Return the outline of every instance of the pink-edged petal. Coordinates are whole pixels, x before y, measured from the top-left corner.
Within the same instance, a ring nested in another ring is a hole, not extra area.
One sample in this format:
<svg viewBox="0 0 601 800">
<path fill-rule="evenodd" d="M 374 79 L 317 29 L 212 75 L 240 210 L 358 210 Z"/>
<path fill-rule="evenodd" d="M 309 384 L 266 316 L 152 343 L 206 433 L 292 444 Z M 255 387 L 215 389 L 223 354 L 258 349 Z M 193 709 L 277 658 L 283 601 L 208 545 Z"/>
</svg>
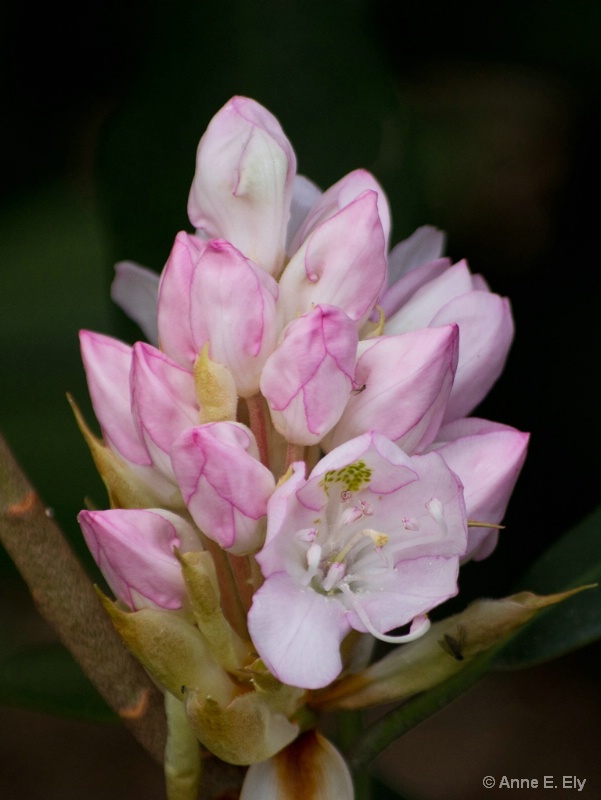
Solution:
<svg viewBox="0 0 601 800">
<path fill-rule="evenodd" d="M 275 482 L 271 473 L 256 457 L 256 443 L 250 430 L 237 423 L 222 422 L 209 424 L 188 429 L 175 442 L 171 452 L 173 468 L 185 502 L 196 523 L 207 536 L 234 554 L 243 554 L 257 549 L 262 543 L 264 530 L 261 524 L 267 512 L 267 502 L 275 487 Z"/>
<path fill-rule="evenodd" d="M 474 418 L 467 418 L 446 424 L 441 429 L 433 447 L 462 481 L 468 519 L 481 522 L 500 523 L 504 516 L 507 505 L 525 459 L 529 436 L 511 427 Z M 486 528 L 470 527 L 468 533 L 468 546 L 466 555 L 482 558 L 494 549 L 497 534 Z"/>
<path fill-rule="evenodd" d="M 377 208 L 386 244 L 390 230 L 390 212 L 387 198 L 384 191 L 373 175 L 362 169 L 358 169 L 346 175 L 322 194 L 317 196 L 314 203 L 305 216 L 303 223 L 298 228 L 295 236 L 290 245 L 289 251 L 291 255 L 299 249 L 303 242 L 315 229 L 319 225 L 353 202 L 361 195 L 367 191 L 376 193 L 377 199 Z"/>
<path fill-rule="evenodd" d="M 130 261 L 122 261 L 115 264 L 115 277 L 111 286 L 111 298 L 130 318 L 138 324 L 150 343 L 157 345 L 158 341 L 157 312 L 158 300 L 159 275 L 153 271 Z"/>
<path fill-rule="evenodd" d="M 172 359 L 188 369 L 192 368 L 197 354 L 190 325 L 190 302 L 193 278 L 197 263 L 206 246 L 205 241 L 181 231 L 176 238 L 160 280 L 158 307 L 158 332 L 161 349 Z"/>
<path fill-rule="evenodd" d="M 386 336 L 364 342 L 366 346 L 357 362 L 355 381 L 359 388 L 351 395 L 339 422 L 323 442 L 323 449 L 330 450 L 347 440 L 371 430 L 384 434 L 406 452 L 420 451 L 432 442 L 440 426 L 452 386 L 458 354 L 459 337 L 457 325 L 441 328 L 429 328 L 395 336 Z"/>
<path fill-rule="evenodd" d="M 432 226 L 426 225 L 418 228 L 411 236 L 397 244 L 391 251 L 388 258 L 388 286 L 390 287 L 402 277 L 419 267 L 423 265 L 441 258 L 445 248 L 446 238 L 445 233 Z"/>
<path fill-rule="evenodd" d="M 184 552 L 191 549 L 201 549 L 201 545 L 191 526 L 175 514 L 159 509 L 113 509 L 104 511 L 82 511 L 78 517 L 86 543 L 99 567 L 116 596 L 132 608 L 138 609 L 147 606 L 156 606 L 167 609 L 177 609 L 186 604 L 186 590 L 180 566 L 173 552 L 175 547 Z"/>
<path fill-rule="evenodd" d="M 88 331 L 80 331 L 81 352 L 93 407 L 107 444 L 126 460 L 138 465 L 151 465 L 151 458 L 139 434 L 132 415 L 130 388 L 130 371 L 132 360 L 132 347 L 110 337 Z"/>
<path fill-rule="evenodd" d="M 458 593 L 457 579 L 459 570 L 459 557 L 428 556 L 399 561 L 379 582 L 361 592 L 357 602 L 369 621 L 378 632 L 386 633 L 412 622 L 414 618 L 424 614 Z M 351 612 L 348 620 L 355 630 L 366 632 L 367 629 L 356 612 Z"/>
<path fill-rule="evenodd" d="M 286 252 L 290 257 L 294 252 L 291 247 L 297 233 L 307 216 L 310 210 L 318 200 L 322 193 L 318 186 L 306 177 L 302 175 L 296 175 L 294 179 L 290 214 L 290 218 L 287 229 Z"/>
<path fill-rule="evenodd" d="M 358 337 L 356 324 L 344 312 L 334 306 L 319 305 L 314 310 L 291 322 L 285 331 L 283 341 L 266 362 L 261 378 L 261 390 L 268 402 L 275 427 L 290 442 L 308 445 L 318 443 L 338 420 L 349 397 L 352 388 Z"/>
<path fill-rule="evenodd" d="M 430 262 L 425 263 L 405 274 L 398 280 L 383 291 L 378 301 L 380 307 L 387 320 L 400 310 L 420 288 L 445 273 L 451 266 L 451 260 L 447 258 L 441 258 Z"/>
<path fill-rule="evenodd" d="M 368 318 L 385 280 L 386 272 L 385 238 L 378 212 L 378 194 L 374 191 L 366 191 L 336 214 L 318 225 L 291 259 L 280 280 L 280 296 L 278 302 L 278 314 L 282 325 L 320 303 L 336 305 L 360 325 Z"/>
<path fill-rule="evenodd" d="M 134 347 L 131 371 L 131 391 L 133 414 L 140 434 L 153 458 L 153 463 L 174 480 L 169 455 L 172 444 L 182 431 L 198 423 L 199 413 L 195 391 L 193 375 L 156 348 L 144 343 L 136 343 Z"/>
<path fill-rule="evenodd" d="M 472 277 L 466 262 L 460 261 L 420 287 L 406 303 L 386 321 L 385 333 L 389 334 L 406 332 L 433 325 L 432 319 L 441 308 L 454 298 L 472 291 Z M 457 318 L 446 322 L 460 322 Z"/>
<path fill-rule="evenodd" d="M 239 395 L 246 398 L 258 392 L 259 377 L 263 364 L 274 348 L 276 339 L 275 320 L 275 304 L 278 294 L 277 282 L 270 275 L 245 257 L 228 242 L 221 240 L 209 241 L 198 261 L 191 283 L 190 320 L 195 351 L 199 354 L 208 341 L 211 360 L 228 367 L 234 377 Z"/>
<path fill-rule="evenodd" d="M 453 386 L 445 414 L 445 420 L 449 421 L 468 415 L 485 396 L 502 372 L 514 334 L 514 328 L 509 301 L 495 294 L 481 291 L 473 291 L 455 298 L 445 305 L 434 317 L 431 322 L 432 326 L 457 322 L 460 330 L 459 358 Z"/>
<path fill-rule="evenodd" d="M 243 97 L 234 97 L 215 115 L 199 143 L 196 160 L 196 171 L 189 196 L 188 211 L 191 222 L 207 238 L 224 238 L 268 272 L 276 275 L 282 263 L 296 164 L 295 154 L 277 119 L 256 101 Z"/>
<path fill-rule="evenodd" d="M 343 488 L 359 491 L 368 486 L 370 491 L 379 495 L 391 494 L 418 478 L 413 468 L 412 459 L 386 437 L 376 432 L 368 432 L 338 446 L 321 459 L 310 474 L 305 485 L 297 492 L 305 508 L 318 510 L 324 502 L 324 492 L 331 483 L 337 483 Z M 358 465 L 352 476 L 347 476 L 346 468 L 350 465 Z M 331 476 L 324 482 L 327 475 Z"/>
<path fill-rule="evenodd" d="M 339 650 L 341 641 L 350 629 L 344 608 L 337 600 L 295 584 L 285 573 L 278 573 L 269 577 L 260 589 L 255 593 L 248 617 L 249 632 L 259 655 L 271 672 L 284 683 L 308 689 L 316 689 L 328 685 L 337 677 L 343 667 Z"/>
<path fill-rule="evenodd" d="M 298 505 L 296 501 L 296 493 L 300 486 L 305 483 L 305 462 L 294 462 L 291 466 L 291 473 L 277 488 L 271 496 L 268 502 L 268 522 L 265 545 L 262 551 L 264 553 L 268 544 L 281 532 L 282 526 L 290 524 L 290 519 Z M 302 527 L 304 523 L 301 517 L 298 527 Z M 263 574 L 269 574 L 278 569 L 272 569 Z"/>
</svg>

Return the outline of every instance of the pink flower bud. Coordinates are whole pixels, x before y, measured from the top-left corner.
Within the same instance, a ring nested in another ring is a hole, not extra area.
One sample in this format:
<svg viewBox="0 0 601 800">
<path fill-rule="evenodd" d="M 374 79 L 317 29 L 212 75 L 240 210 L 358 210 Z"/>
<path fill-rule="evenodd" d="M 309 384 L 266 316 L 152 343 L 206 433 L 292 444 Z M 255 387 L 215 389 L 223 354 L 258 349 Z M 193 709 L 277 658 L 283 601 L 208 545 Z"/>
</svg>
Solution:
<svg viewBox="0 0 601 800">
<path fill-rule="evenodd" d="M 230 244 L 222 239 L 208 242 L 197 263 L 191 283 L 190 322 L 195 349 L 198 354 L 208 341 L 210 359 L 227 367 L 232 373 L 240 396 L 247 397 L 257 393 L 261 368 L 275 346 L 275 303 L 279 290 L 274 279 L 246 258 Z"/>
<path fill-rule="evenodd" d="M 386 248 L 390 229 L 390 213 L 387 199 L 383 189 L 371 174 L 365 170 L 359 169 L 346 175 L 315 200 L 302 222 L 299 226 L 290 245 L 289 251 L 292 255 L 300 248 L 303 242 L 315 229 L 319 224 L 332 217 L 367 191 L 375 192 L 377 199 L 377 209 L 384 236 Z"/>
<path fill-rule="evenodd" d="M 194 520 L 205 535 L 234 554 L 250 553 L 261 545 L 263 537 L 261 522 L 266 514 L 267 501 L 275 486 L 275 481 L 270 471 L 260 463 L 253 434 L 245 426 L 236 423 L 218 422 L 195 427 L 184 431 L 174 444 L 171 453 L 173 467 L 185 502 Z"/>
<path fill-rule="evenodd" d="M 258 392 L 260 370 L 275 344 L 275 301 L 278 295 L 277 283 L 270 275 L 246 258 L 228 242 L 220 239 L 203 242 L 196 237 L 179 233 L 162 277 L 159 301 L 159 334 L 162 347 L 169 356 L 191 370 L 197 356 L 208 342 L 210 359 L 227 367 L 233 375 L 239 395 L 246 398 Z"/>
<path fill-rule="evenodd" d="M 81 511 L 78 517 L 85 540 L 95 560 L 115 595 L 133 609 L 139 609 L 146 606 L 155 606 L 166 609 L 177 609 L 186 604 L 186 590 L 180 566 L 173 552 L 175 547 L 184 552 L 202 547 L 192 527 L 179 516 L 161 509 L 113 509 L 102 511 Z"/>
<path fill-rule="evenodd" d="M 448 423 L 439 430 L 436 441 L 432 446 L 459 477 L 464 487 L 464 496 L 468 519 L 486 523 L 500 523 L 504 516 L 507 505 L 525 459 L 529 435 L 508 426 L 475 418 L 467 418 Z M 485 527 L 471 526 L 468 531 L 468 544 L 466 556 L 479 560 L 489 555 L 495 547 L 498 537 L 498 532 Z"/>
<path fill-rule="evenodd" d="M 319 303 L 336 305 L 360 326 L 369 317 L 386 278 L 386 243 L 378 206 L 379 197 L 376 191 L 368 189 L 335 214 L 316 226 L 304 241 L 285 269 L 280 280 L 280 297 L 278 301 L 278 317 L 284 325 Z"/>
<path fill-rule="evenodd" d="M 154 345 L 158 345 L 157 311 L 159 280 L 159 275 L 155 272 L 130 261 L 122 261 L 115 264 L 115 277 L 111 286 L 111 298 L 128 316 L 138 324 L 150 343 Z"/>
<path fill-rule="evenodd" d="M 215 115 L 199 143 L 196 160 L 196 171 L 189 196 L 188 209 L 190 220 L 204 238 L 225 238 L 267 272 L 275 275 L 282 266 L 296 160 L 294 152 L 279 123 L 273 115 L 255 101 L 244 97 L 234 97 Z"/>
<path fill-rule="evenodd" d="M 101 427 L 106 443 L 127 461 L 140 465 L 152 465 L 152 460 L 134 422 L 131 409 L 130 374 L 132 359 L 132 347 L 110 337 L 88 331 L 80 331 L 81 352 L 94 411 Z"/>
<path fill-rule="evenodd" d="M 139 342 L 134 345 L 130 379 L 133 415 L 139 434 L 152 458 L 154 464 L 164 474 L 174 481 L 169 452 L 174 441 L 185 428 L 199 423 L 199 412 L 193 375 L 170 359 L 165 354 L 148 344 Z"/>
<path fill-rule="evenodd" d="M 459 332 L 456 324 L 438 328 L 428 328 L 406 334 L 380 337 L 363 342 L 355 374 L 356 389 L 349 398 L 340 420 L 322 445 L 327 451 L 358 435 L 370 431 L 377 431 L 394 441 L 406 452 L 419 452 L 432 442 L 441 424 L 453 384 L 459 345 Z"/>
<path fill-rule="evenodd" d="M 193 276 L 198 262 L 206 246 L 205 241 L 181 231 L 177 235 L 160 280 L 158 306 L 158 332 L 161 349 L 171 358 L 186 368 L 192 370 L 197 354 L 190 323 L 190 308 Z"/>
<path fill-rule="evenodd" d="M 453 388 L 445 414 L 445 420 L 453 420 L 468 415 L 488 392 L 502 371 L 513 336 L 513 323 L 508 300 L 490 292 L 480 276 L 472 276 L 464 260 L 439 274 L 438 261 L 419 267 L 400 281 L 413 280 L 422 272 L 437 275 L 418 288 L 414 293 L 386 322 L 385 334 L 406 332 L 424 328 L 456 323 L 460 331 L 459 358 Z"/>
<path fill-rule="evenodd" d="M 315 309 L 290 323 L 284 333 L 283 341 L 266 362 L 261 379 L 261 390 L 268 402 L 273 422 L 277 430 L 290 442 L 308 445 L 318 443 L 340 418 L 352 390 L 358 338 L 356 325 L 343 311 L 331 305 L 319 305 Z"/>
</svg>

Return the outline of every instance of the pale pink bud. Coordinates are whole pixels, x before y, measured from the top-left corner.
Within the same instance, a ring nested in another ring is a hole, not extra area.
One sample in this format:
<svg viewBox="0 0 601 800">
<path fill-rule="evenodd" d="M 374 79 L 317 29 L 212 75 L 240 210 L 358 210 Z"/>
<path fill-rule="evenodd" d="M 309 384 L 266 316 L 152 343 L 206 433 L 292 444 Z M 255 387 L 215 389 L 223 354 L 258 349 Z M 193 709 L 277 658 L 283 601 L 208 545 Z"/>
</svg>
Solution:
<svg viewBox="0 0 601 800">
<path fill-rule="evenodd" d="M 173 442 L 183 430 L 199 423 L 199 412 L 192 373 L 175 363 L 163 353 L 150 345 L 139 342 L 134 345 L 130 379 L 133 416 L 140 435 L 153 459 L 153 464 L 174 481 L 169 454 Z"/>
<path fill-rule="evenodd" d="M 376 338 L 362 343 L 355 374 L 356 389 L 351 394 L 339 422 L 323 443 L 324 449 L 329 450 L 356 436 L 371 430 L 384 434 L 406 452 L 419 452 L 432 442 L 441 424 L 453 383 L 459 347 L 459 332 L 456 325 L 437 328 L 428 328 L 410 333 Z"/>
<path fill-rule="evenodd" d="M 509 499 L 525 459 L 529 436 L 509 426 L 476 418 L 467 418 L 448 423 L 441 428 L 431 449 L 435 449 L 460 479 L 464 487 L 464 496 L 468 519 L 486 523 L 500 523 L 504 516 Z M 472 526 L 468 530 L 468 544 L 466 556 L 479 560 L 489 555 L 497 544 L 498 532 L 485 527 Z"/>
<path fill-rule="evenodd" d="M 378 210 L 378 193 L 369 189 L 357 197 L 340 211 L 319 224 L 304 241 L 285 269 L 280 280 L 280 296 L 278 300 L 278 315 L 282 325 L 320 303 L 336 305 L 360 326 L 369 317 L 386 278 L 386 249 L 384 233 Z"/>
<path fill-rule="evenodd" d="M 502 371 L 513 336 L 513 323 L 508 300 L 490 292 L 480 276 L 472 276 L 464 260 L 420 286 L 406 303 L 386 321 L 385 334 L 391 334 L 455 323 L 460 327 L 459 359 L 453 387 L 445 415 L 445 420 L 452 420 L 469 414 L 488 392 Z M 432 262 L 416 269 L 406 277 L 417 276 L 423 271 L 429 274 L 434 267 L 433 275 L 438 272 L 438 262 Z"/>
<path fill-rule="evenodd" d="M 83 534 L 90 551 L 116 597 L 133 609 L 152 606 L 168 609 L 177 609 L 186 604 L 186 590 L 180 566 L 174 554 L 175 547 L 183 552 L 202 549 L 200 542 L 192 527 L 179 516 L 161 509 L 111 509 L 103 511 L 81 511 L 78 517 Z"/>
<path fill-rule="evenodd" d="M 296 175 L 294 181 L 290 217 L 287 230 L 286 251 L 289 256 L 293 255 L 292 244 L 296 237 L 297 232 L 306 219 L 308 213 L 321 196 L 322 193 L 318 186 L 305 176 L 301 175 Z"/>
<path fill-rule="evenodd" d="M 174 360 L 192 370 L 197 356 L 208 343 L 210 359 L 228 368 L 233 375 L 239 395 L 246 398 L 258 392 L 260 370 L 275 344 L 275 303 L 278 293 L 277 283 L 270 275 L 246 258 L 227 241 L 219 239 L 203 242 L 196 237 L 181 232 L 177 237 L 162 278 L 159 301 L 159 334 L 162 349 Z"/>
<path fill-rule="evenodd" d="M 296 162 L 295 154 L 277 119 L 256 101 L 243 97 L 234 97 L 214 116 L 199 143 L 196 159 L 196 171 L 189 196 L 188 209 L 190 220 L 204 238 L 224 238 L 268 272 L 276 275 L 282 264 Z"/>
<path fill-rule="evenodd" d="M 397 244 L 390 252 L 388 259 L 388 286 L 391 287 L 403 277 L 421 266 L 441 258 L 445 247 L 445 233 L 432 226 L 425 225 L 416 229 L 412 235 Z"/>
<path fill-rule="evenodd" d="M 158 332 L 161 349 L 171 358 L 188 369 L 192 369 L 197 354 L 190 325 L 190 307 L 193 276 L 198 262 L 206 246 L 206 242 L 185 232 L 181 232 L 176 235 L 175 241 L 160 280 L 158 307 Z"/>
<path fill-rule="evenodd" d="M 316 198 L 298 229 L 290 245 L 289 251 L 291 255 L 299 249 L 305 239 L 314 231 L 317 226 L 337 213 L 355 200 L 366 191 L 376 192 L 377 200 L 377 209 L 381 224 L 386 248 L 390 229 L 390 212 L 387 198 L 381 186 L 370 173 L 362 169 L 358 169 L 346 175 L 322 194 Z"/>
<path fill-rule="evenodd" d="M 514 336 L 514 327 L 509 300 L 487 291 L 474 291 L 449 301 L 434 317 L 431 324 L 436 326 L 456 321 L 460 329 L 459 359 L 453 387 L 445 415 L 445 422 L 468 415 L 485 397 L 502 372 Z"/>
<path fill-rule="evenodd" d="M 132 347 L 110 337 L 84 330 L 80 332 L 81 352 L 94 411 L 101 427 L 104 439 L 109 446 L 127 461 L 140 465 L 151 465 L 152 460 L 133 420 L 131 408 L 130 381 L 130 371 L 132 360 Z"/>
<path fill-rule="evenodd" d="M 266 362 L 261 379 L 261 391 L 268 401 L 273 422 L 277 430 L 290 442 L 307 445 L 318 443 L 339 419 L 352 391 L 358 338 L 356 325 L 345 313 L 335 306 L 319 305 L 312 311 L 291 322 L 285 330 L 282 342 Z"/>
<path fill-rule="evenodd" d="M 259 462 L 255 438 L 249 429 L 238 423 L 218 422 L 187 429 L 176 441 L 171 452 L 173 467 L 185 502 L 194 520 L 204 534 L 232 553 L 241 554 L 255 550 L 262 544 L 263 532 L 261 523 L 266 514 L 267 502 L 275 486 L 275 481 L 270 471 Z"/>
<path fill-rule="evenodd" d="M 258 392 L 260 370 L 275 346 L 275 303 L 278 293 L 277 283 L 270 275 L 246 258 L 228 242 L 220 239 L 208 242 L 197 263 L 191 282 L 190 322 L 195 350 L 199 354 L 208 341 L 210 359 L 229 368 L 234 378 L 239 395 L 246 398 Z"/>
</svg>

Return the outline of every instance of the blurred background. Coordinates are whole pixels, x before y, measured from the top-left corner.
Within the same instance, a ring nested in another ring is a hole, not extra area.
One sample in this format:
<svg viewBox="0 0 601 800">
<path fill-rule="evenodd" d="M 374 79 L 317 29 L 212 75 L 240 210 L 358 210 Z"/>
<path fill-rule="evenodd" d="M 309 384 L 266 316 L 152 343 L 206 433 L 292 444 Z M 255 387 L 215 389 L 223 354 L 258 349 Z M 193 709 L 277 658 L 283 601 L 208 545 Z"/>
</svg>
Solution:
<svg viewBox="0 0 601 800">
<path fill-rule="evenodd" d="M 478 596 L 502 597 L 547 546 L 599 504 L 601 472 L 596 454 L 601 438 L 596 371 L 601 362 L 597 257 L 601 91 L 601 5 L 587 0 L 509 0 L 493 3 L 409 3 L 402 0 L 231 0 L 226 4 L 189 0 L 91 0 L 77 8 L 60 0 L 33 11 L 25 4 L 7 0 L 0 7 L 0 270 L 0 430 L 95 578 L 74 518 L 87 497 L 105 506 L 105 495 L 64 397 L 69 390 L 89 419 L 93 419 L 79 359 L 77 332 L 82 326 L 133 341 L 140 333 L 111 304 L 108 293 L 115 261 L 128 258 L 160 271 L 178 230 L 189 229 L 186 206 L 197 142 L 213 114 L 235 93 L 252 96 L 276 114 L 297 152 L 300 171 L 325 188 L 356 166 L 371 169 L 388 193 L 393 215 L 393 243 L 427 222 L 447 230 L 449 255 L 482 273 L 495 291 L 511 297 L 518 332 L 505 374 L 476 413 L 532 432 L 531 451 L 509 509 L 499 547 L 490 559 L 462 570 L 462 591 L 451 612 Z M 480 784 L 484 774 L 530 777 L 561 773 L 588 779 L 582 797 L 601 797 L 598 743 L 601 733 L 600 647 L 592 645 L 546 666 L 491 677 L 433 719 L 408 735 L 379 761 L 379 778 L 408 797 L 470 800 L 488 795 Z M 22 692 L 0 689 L 0 799 L 163 798 L 160 771 L 118 726 L 51 716 L 29 708 Z M 53 641 L 7 556 L 0 552 L 0 662 L 34 643 Z M 396 797 L 382 782 L 374 797 Z"/>
</svg>

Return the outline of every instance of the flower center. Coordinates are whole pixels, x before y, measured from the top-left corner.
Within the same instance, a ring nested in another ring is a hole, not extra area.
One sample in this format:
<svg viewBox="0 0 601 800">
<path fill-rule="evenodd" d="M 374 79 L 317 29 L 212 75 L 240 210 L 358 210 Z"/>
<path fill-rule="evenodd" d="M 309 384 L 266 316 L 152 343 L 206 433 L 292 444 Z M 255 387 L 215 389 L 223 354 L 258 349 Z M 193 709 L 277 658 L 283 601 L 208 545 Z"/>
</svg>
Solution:
<svg viewBox="0 0 601 800">
<path fill-rule="evenodd" d="M 354 611 L 366 630 L 383 641 L 398 643 L 410 641 L 425 633 L 429 626 L 428 618 L 421 614 L 414 619 L 409 633 L 398 636 L 393 636 L 377 630 L 369 618 L 361 600 L 365 593 L 382 586 L 382 578 L 395 567 L 403 550 L 438 540 L 447 534 L 442 502 L 434 496 L 423 507 L 435 525 L 433 531 L 431 524 L 426 523 L 426 529 L 419 533 L 423 520 L 412 516 L 399 516 L 398 529 L 390 533 L 385 533 L 365 524 L 365 517 L 373 517 L 375 512 L 372 502 L 358 497 L 347 487 L 338 493 L 338 503 L 330 492 L 329 503 L 323 517 L 313 521 L 317 527 L 304 531 L 303 537 L 307 544 L 304 583 L 313 590 L 339 599 L 350 611 Z"/>
</svg>

